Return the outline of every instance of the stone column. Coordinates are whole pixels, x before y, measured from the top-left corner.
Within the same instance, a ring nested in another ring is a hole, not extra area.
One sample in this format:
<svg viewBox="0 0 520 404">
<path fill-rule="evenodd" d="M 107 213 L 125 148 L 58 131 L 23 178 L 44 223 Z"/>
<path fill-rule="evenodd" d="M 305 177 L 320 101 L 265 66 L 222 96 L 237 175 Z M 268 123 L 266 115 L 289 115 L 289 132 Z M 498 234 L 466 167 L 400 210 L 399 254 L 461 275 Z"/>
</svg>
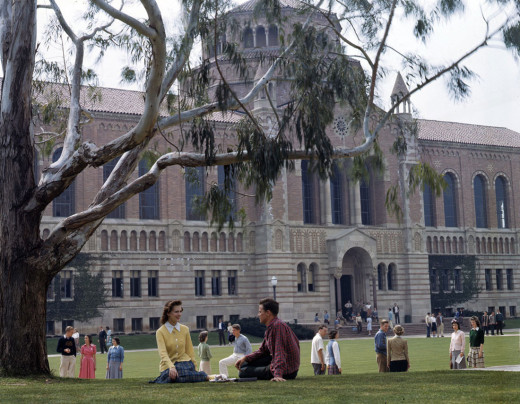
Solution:
<svg viewBox="0 0 520 404">
<path fill-rule="evenodd" d="M 330 181 L 328 178 L 324 183 L 324 205 L 323 203 L 324 208 L 325 224 L 327 225 L 331 225 L 332 223 L 332 213 L 331 196 Z"/>
<path fill-rule="evenodd" d="M 342 310 L 342 303 L 341 286 L 341 282 L 340 282 L 342 275 L 342 268 L 338 267 L 334 269 L 334 275 L 333 275 L 336 280 L 336 306 L 340 309 L 338 310 Z"/>
<path fill-rule="evenodd" d="M 360 190 L 359 182 L 353 185 L 352 186 L 352 182 L 349 186 L 350 213 L 350 221 L 352 225 L 362 225 L 361 213 Z"/>
</svg>

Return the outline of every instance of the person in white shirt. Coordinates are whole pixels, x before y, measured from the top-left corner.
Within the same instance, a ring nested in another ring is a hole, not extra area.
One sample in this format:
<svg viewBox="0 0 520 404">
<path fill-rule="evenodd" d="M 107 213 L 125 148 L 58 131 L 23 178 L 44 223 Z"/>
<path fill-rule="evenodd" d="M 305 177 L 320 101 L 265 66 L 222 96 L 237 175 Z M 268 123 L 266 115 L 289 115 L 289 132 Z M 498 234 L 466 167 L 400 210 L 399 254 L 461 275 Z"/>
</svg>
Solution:
<svg viewBox="0 0 520 404">
<path fill-rule="evenodd" d="M 451 340 L 449 350 L 451 366 L 449 366 L 453 369 L 465 369 L 466 367 L 464 355 L 465 349 L 465 336 L 464 332 L 460 330 L 460 325 L 458 321 L 452 319 L 452 326 L 454 331 L 451 336 Z"/>
<path fill-rule="evenodd" d="M 228 371 L 227 367 L 230 366 L 235 365 L 236 362 L 243 357 L 252 353 L 252 348 L 250 343 L 247 337 L 241 334 L 241 328 L 239 324 L 232 324 L 232 332 L 235 338 L 232 343 L 234 346 L 233 354 L 219 361 L 219 373 L 224 376 L 228 377 Z"/>
<path fill-rule="evenodd" d="M 311 354 L 311 363 L 314 370 L 314 375 L 324 375 L 326 367 L 325 362 L 325 355 L 324 350 L 323 337 L 327 334 L 328 330 L 326 325 L 321 325 L 318 330 L 312 341 Z"/>
<path fill-rule="evenodd" d="M 330 340 L 327 346 L 326 356 L 325 360 L 327 367 L 329 375 L 336 375 L 342 373 L 341 362 L 341 358 L 340 354 L 339 345 L 337 341 L 339 334 L 337 330 L 331 330 L 329 333 L 329 338 Z"/>
<path fill-rule="evenodd" d="M 430 338 L 431 324 L 431 317 L 430 313 L 426 313 L 428 314 L 425 317 L 425 322 L 427 329 L 427 333 L 426 337 L 429 338 Z"/>
<path fill-rule="evenodd" d="M 367 319 L 367 327 L 368 335 L 371 336 L 372 334 L 371 335 L 372 327 L 372 319 L 373 318 L 369 317 Z"/>
<path fill-rule="evenodd" d="M 433 338 L 437 337 L 436 336 L 437 329 L 436 320 L 434 315 L 433 312 L 430 318 L 431 333 Z"/>
</svg>

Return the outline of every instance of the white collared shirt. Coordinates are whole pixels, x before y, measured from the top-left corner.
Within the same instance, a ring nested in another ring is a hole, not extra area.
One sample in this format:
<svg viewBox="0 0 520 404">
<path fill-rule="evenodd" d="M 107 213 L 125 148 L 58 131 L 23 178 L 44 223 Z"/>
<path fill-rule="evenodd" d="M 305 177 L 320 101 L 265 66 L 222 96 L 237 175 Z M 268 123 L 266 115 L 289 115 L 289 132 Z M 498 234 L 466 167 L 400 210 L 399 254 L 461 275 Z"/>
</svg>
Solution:
<svg viewBox="0 0 520 404">
<path fill-rule="evenodd" d="M 170 323 L 171 322 L 167 322 L 166 321 L 165 326 L 171 335 L 171 332 L 172 334 L 174 327 L 179 333 L 180 331 L 180 324 L 178 321 L 175 325 L 175 326 Z"/>
</svg>

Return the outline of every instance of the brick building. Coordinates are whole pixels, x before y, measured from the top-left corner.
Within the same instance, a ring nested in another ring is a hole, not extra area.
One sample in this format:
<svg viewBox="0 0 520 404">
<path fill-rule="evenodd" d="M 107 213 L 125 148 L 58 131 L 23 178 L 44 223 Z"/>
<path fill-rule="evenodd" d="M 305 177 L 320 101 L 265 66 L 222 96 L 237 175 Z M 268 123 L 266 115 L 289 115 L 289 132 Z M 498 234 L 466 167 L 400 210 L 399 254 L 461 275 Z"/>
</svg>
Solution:
<svg viewBox="0 0 520 404">
<path fill-rule="evenodd" d="M 405 103 L 378 137 L 385 156 L 386 172 L 379 174 L 366 162 L 371 178 L 354 184 L 349 178 L 350 161 L 336 161 L 333 177 L 325 182 L 307 169 L 309 161 L 297 162 L 294 172 L 284 171 L 275 186 L 271 202 L 256 206 L 253 198 L 236 197 L 234 203 L 248 214 L 245 223 L 232 230 L 226 228 L 218 233 L 193 207 L 193 200 L 213 183 L 222 183 L 223 167 L 185 171 L 176 166 L 165 170 L 158 183 L 109 215 L 83 249 L 95 259 L 90 271 L 102 273 L 111 298 L 102 318 L 87 324 L 74 324 L 86 332 L 109 324 L 115 332 L 145 332 L 157 328 L 163 304 L 167 299 L 180 298 L 184 305 L 183 322 L 193 328 L 214 328 L 220 317 L 231 321 L 256 315 L 258 299 L 273 295 L 272 278 L 277 277 L 276 292 L 284 321 L 312 322 L 316 312 L 335 312 L 349 300 L 369 302 L 379 307 L 381 314 L 396 301 L 401 309 L 401 318 L 419 322 L 431 308 L 431 293 L 462 288 L 459 272 L 431 266 L 431 256 L 476 256 L 478 260 L 478 279 L 483 289 L 476 300 L 463 305 L 469 309 L 500 308 L 508 316 L 517 314 L 519 280 L 518 233 L 520 226 L 517 192 L 520 182 L 520 134 L 507 129 L 418 119 L 417 136 L 408 135 L 408 153 L 400 158 L 388 152 L 395 138 L 395 126 L 398 121 L 412 122 L 409 103 Z M 245 27 L 240 34 L 228 33 L 217 41 L 217 48 L 206 47 L 203 55 L 213 57 L 216 53 L 227 80 L 239 95 L 245 95 L 269 67 L 263 56 L 279 54 L 278 27 L 261 18 L 251 19 L 255 0 L 235 8 L 233 16 Z M 83 128 L 86 138 L 99 145 L 131 128 L 144 107 L 140 92 L 102 88 L 96 102 L 83 102 L 96 118 Z M 423 160 L 445 175 L 448 186 L 438 198 L 428 189 L 400 202 L 404 215 L 401 223 L 388 214 L 384 205 L 387 188 L 400 183 L 403 188 L 409 168 Z M 115 161 L 97 169 L 89 168 L 46 212 L 42 227 L 43 238 L 60 218 L 85 209 L 114 166 Z M 238 42 L 248 63 L 251 80 L 234 80 L 234 69 L 220 53 L 226 39 Z M 329 135 L 336 146 L 352 146 L 361 142 L 359 135 L 351 135 L 348 129 L 349 112 L 338 106 Z M 222 149 L 234 142 L 234 126 L 244 115 L 237 112 L 212 115 Z M 70 299 L 74 297 L 73 268 L 65 268 L 49 290 L 48 299 Z M 290 83 L 278 74 L 267 87 L 271 100 L 279 109 L 287 102 Z M 276 122 L 264 92 L 249 107 L 268 131 Z M 394 103 L 408 91 L 399 74 L 391 97 Z M 47 323 L 48 334 L 58 333 L 75 319 Z M 40 170 L 60 156 L 60 145 L 56 145 L 50 156 L 38 159 Z M 288 0 L 282 0 L 282 13 L 294 19 L 295 4 Z M 134 176 L 142 175 L 147 169 L 145 159 Z M 168 134 L 174 138 L 181 136 L 177 129 Z"/>
</svg>

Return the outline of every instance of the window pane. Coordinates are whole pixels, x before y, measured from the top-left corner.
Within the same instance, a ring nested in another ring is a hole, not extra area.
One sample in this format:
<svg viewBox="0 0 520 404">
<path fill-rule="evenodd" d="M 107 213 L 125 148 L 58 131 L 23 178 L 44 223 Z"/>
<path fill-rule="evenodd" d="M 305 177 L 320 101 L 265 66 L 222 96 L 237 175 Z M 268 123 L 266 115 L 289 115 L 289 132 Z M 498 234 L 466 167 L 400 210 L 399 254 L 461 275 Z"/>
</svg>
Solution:
<svg viewBox="0 0 520 404">
<path fill-rule="evenodd" d="M 302 188 L 303 210 L 303 220 L 305 224 L 310 224 L 314 223 L 314 212 L 313 193 L 314 195 L 313 184 L 311 178 L 311 174 L 308 170 L 309 166 L 308 161 L 304 160 L 301 163 Z"/>
<path fill-rule="evenodd" d="M 362 225 L 371 225 L 372 221 L 370 201 L 370 190 L 369 186 L 363 178 L 360 183 L 360 193 L 361 213 Z"/>
<path fill-rule="evenodd" d="M 344 206 L 343 199 L 342 182 L 342 178 L 341 173 L 336 163 L 333 163 L 332 170 L 332 175 L 330 179 L 331 200 L 332 216 L 332 224 L 345 224 L 344 220 L 344 216 L 343 207 Z"/>
<path fill-rule="evenodd" d="M 118 157 L 103 165 L 103 184 L 107 180 L 117 164 L 120 158 Z M 122 204 L 115 209 L 107 215 L 107 218 L 121 219 L 125 219 L 125 204 Z"/>
<path fill-rule="evenodd" d="M 435 222 L 434 218 L 435 212 L 433 195 L 430 187 L 428 184 L 424 184 L 423 196 L 424 212 L 424 216 L 425 226 L 435 226 Z"/>
<path fill-rule="evenodd" d="M 485 184 L 482 176 L 479 175 L 474 178 L 474 200 L 475 204 L 476 226 L 478 228 L 487 228 L 487 208 L 485 194 Z"/>
<path fill-rule="evenodd" d="M 155 220 L 159 219 L 159 186 L 157 181 L 154 185 L 143 191 L 139 195 L 139 209 L 140 219 L 147 220 Z M 149 169 L 146 159 L 144 159 L 139 162 L 139 177 L 147 173 Z"/>
<path fill-rule="evenodd" d="M 205 219 L 204 215 L 199 212 L 196 205 L 198 200 L 199 202 L 204 194 L 204 167 L 199 167 L 193 168 L 187 167 L 185 173 L 186 202 L 186 220 L 196 220 L 200 221 Z"/>
<path fill-rule="evenodd" d="M 73 181 L 65 191 L 53 200 L 53 217 L 67 217 L 75 213 L 75 181 Z M 59 148 L 54 152 L 52 160 L 54 163 L 58 160 L 61 155 L 63 149 Z"/>
<path fill-rule="evenodd" d="M 447 227 L 457 227 L 456 199 L 455 187 L 455 183 L 453 175 L 447 174 L 443 177 L 447 185 L 444 191 L 444 203 L 445 225 Z"/>
<path fill-rule="evenodd" d="M 506 189 L 506 185 L 505 181 L 503 177 L 497 177 L 495 184 L 496 200 L 497 218 L 497 222 L 498 228 L 508 228 L 507 205 Z"/>
</svg>

